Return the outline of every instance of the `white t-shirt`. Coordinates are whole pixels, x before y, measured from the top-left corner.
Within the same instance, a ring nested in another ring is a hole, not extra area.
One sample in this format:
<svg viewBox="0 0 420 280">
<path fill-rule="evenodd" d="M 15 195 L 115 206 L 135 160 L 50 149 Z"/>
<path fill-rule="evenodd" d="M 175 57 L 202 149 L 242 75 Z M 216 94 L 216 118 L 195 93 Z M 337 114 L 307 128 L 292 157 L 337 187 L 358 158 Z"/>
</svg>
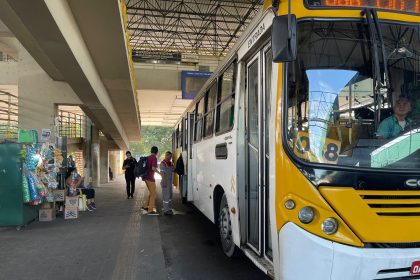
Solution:
<svg viewBox="0 0 420 280">
<path fill-rule="evenodd" d="M 402 129 L 404 129 L 406 125 L 406 120 L 402 120 L 404 121 L 398 121 L 398 123 Z"/>
</svg>

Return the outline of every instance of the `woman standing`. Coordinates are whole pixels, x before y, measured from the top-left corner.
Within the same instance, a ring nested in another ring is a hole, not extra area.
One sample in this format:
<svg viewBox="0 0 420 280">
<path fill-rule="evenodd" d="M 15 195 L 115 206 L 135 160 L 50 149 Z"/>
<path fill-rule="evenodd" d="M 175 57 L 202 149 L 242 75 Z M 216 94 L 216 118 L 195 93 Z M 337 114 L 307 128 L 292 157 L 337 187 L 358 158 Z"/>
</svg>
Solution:
<svg viewBox="0 0 420 280">
<path fill-rule="evenodd" d="M 168 151 L 165 154 L 165 159 L 161 162 L 160 167 L 160 171 L 162 175 L 161 185 L 162 189 L 163 203 L 163 209 L 164 215 L 173 215 L 172 205 L 173 189 L 173 178 L 174 166 L 171 159 L 172 159 L 172 153 Z"/>
</svg>

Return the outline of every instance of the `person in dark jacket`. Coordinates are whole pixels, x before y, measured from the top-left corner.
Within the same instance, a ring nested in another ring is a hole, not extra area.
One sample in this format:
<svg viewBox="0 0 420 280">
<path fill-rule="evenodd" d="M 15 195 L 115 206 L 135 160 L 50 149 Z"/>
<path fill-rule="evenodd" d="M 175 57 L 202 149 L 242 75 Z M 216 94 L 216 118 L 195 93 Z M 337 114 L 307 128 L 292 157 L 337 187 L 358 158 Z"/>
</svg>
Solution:
<svg viewBox="0 0 420 280">
<path fill-rule="evenodd" d="M 126 155 L 126 159 L 124 160 L 122 169 L 125 170 L 126 189 L 127 193 L 127 199 L 132 198 L 135 191 L 135 179 L 134 170 L 137 163 L 136 159 L 132 157 L 131 152 L 127 150 Z"/>
</svg>

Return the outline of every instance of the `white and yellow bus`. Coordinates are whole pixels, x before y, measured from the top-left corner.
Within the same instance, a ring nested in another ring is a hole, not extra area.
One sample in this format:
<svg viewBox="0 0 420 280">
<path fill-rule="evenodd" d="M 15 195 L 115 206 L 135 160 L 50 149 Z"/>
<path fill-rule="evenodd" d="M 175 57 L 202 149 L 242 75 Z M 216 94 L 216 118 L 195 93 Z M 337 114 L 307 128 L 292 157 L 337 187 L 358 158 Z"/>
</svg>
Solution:
<svg viewBox="0 0 420 280">
<path fill-rule="evenodd" d="M 418 279 L 420 272 L 420 10 L 420 0 L 284 0 L 268 1 L 223 62 L 204 86 L 180 120 L 174 130 L 174 148 L 177 155 L 182 154 L 186 171 L 180 180 L 182 195 L 218 226 L 222 248 L 227 256 L 233 256 L 240 249 L 261 269 L 276 279 Z M 404 99 L 406 112 L 392 113 Z"/>
</svg>

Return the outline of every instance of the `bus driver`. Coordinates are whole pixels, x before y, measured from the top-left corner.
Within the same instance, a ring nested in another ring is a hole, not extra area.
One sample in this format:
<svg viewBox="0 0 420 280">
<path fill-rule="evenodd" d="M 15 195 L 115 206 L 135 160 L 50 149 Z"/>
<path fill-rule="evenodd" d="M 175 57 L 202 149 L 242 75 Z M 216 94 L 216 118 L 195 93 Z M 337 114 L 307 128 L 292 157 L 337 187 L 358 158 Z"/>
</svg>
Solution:
<svg viewBox="0 0 420 280">
<path fill-rule="evenodd" d="M 402 134 L 405 130 L 407 128 L 411 125 L 412 121 L 411 119 L 407 117 L 408 113 L 412 110 L 410 101 L 404 97 L 400 97 L 396 102 L 393 109 L 394 113 L 393 115 L 383 120 L 380 124 L 378 130 L 376 134 L 378 139 L 388 139 L 396 137 Z"/>
</svg>

